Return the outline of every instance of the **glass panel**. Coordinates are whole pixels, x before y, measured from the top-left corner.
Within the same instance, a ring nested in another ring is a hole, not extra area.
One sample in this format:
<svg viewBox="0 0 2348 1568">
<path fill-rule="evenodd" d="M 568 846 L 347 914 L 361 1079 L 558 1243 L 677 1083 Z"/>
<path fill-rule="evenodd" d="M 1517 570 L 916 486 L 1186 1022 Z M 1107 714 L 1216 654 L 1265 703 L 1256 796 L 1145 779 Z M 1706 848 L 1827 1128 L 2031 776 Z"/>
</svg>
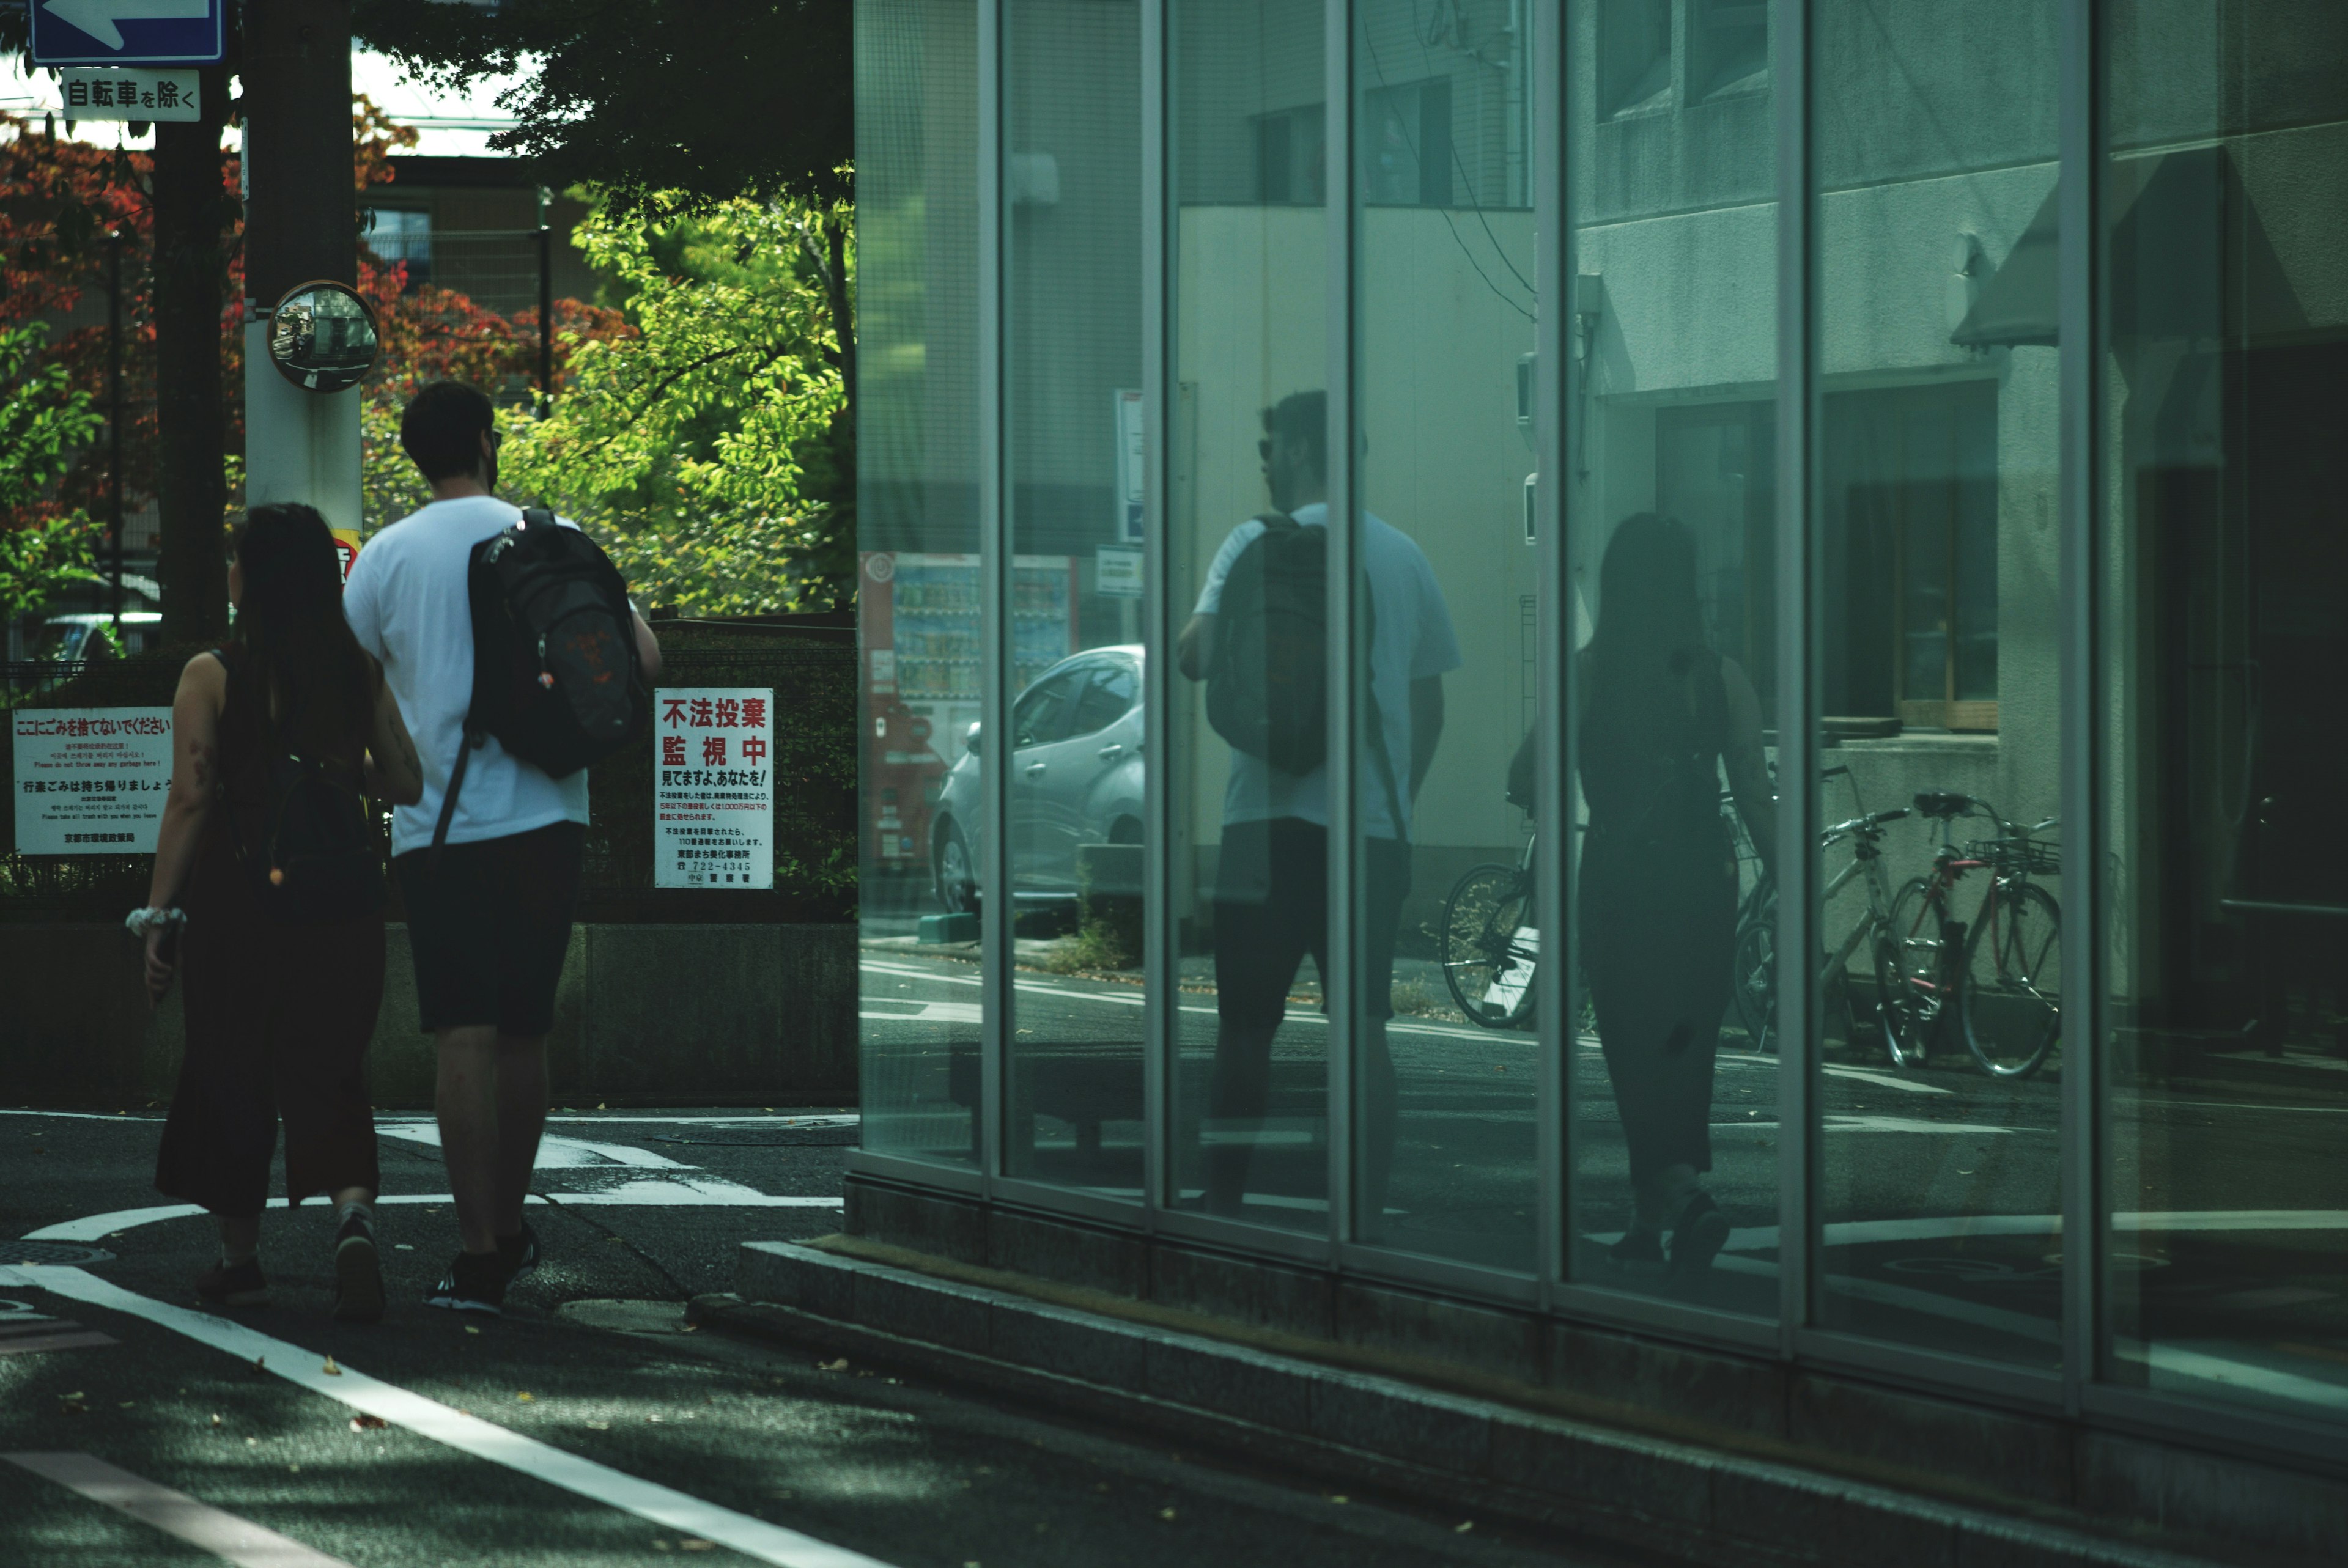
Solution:
<svg viewBox="0 0 2348 1568">
<path fill-rule="evenodd" d="M 1169 601 L 1190 612 L 1180 633 L 1168 780 L 1174 834 L 1170 895 L 1185 991 L 1206 993 L 1179 1010 L 1171 1201 L 1266 1225 L 1323 1232 L 1327 1223 L 1327 1022 L 1321 1008 L 1320 965 L 1326 953 L 1326 771 L 1315 759 L 1323 721 L 1274 685 L 1282 672 L 1317 682 L 1326 666 L 1318 618 L 1323 583 L 1310 551 L 1285 551 L 1279 569 L 1263 569 L 1264 550 L 1235 579 L 1232 569 L 1263 527 L 1253 519 L 1276 509 L 1310 528 L 1327 523 L 1323 14 L 1319 0 L 1169 0 L 1175 57 L 1173 320 L 1178 399 L 1170 418 Z"/>
<path fill-rule="evenodd" d="M 1673 5 L 1639 0 L 1579 0 L 1568 8 L 1570 272 L 1566 475 L 1559 476 L 1572 594 L 1573 690 L 1568 702 L 1575 839 L 1573 1022 L 1568 1039 L 1577 1118 L 1570 1132 L 1573 1235 L 1568 1267 L 1579 1281 L 1759 1316 L 1776 1316 L 1777 1061 L 1766 1053 L 1766 1011 L 1733 1011 L 1734 978 L 1769 971 L 1756 842 L 1775 852 L 1765 733 L 1773 702 L 1776 219 L 1772 111 L 1766 62 L 1767 7 L 1707 6 L 1714 31 L 1672 27 Z M 1758 948 L 1738 950 L 1742 914 Z"/>
<path fill-rule="evenodd" d="M 1526 145 L 1522 66 L 1531 45 L 1513 7 L 1465 9 L 1437 36 L 1413 0 L 1365 0 L 1356 9 L 1357 159 L 1365 206 L 1357 227 L 1356 404 L 1363 443 L 1353 524 L 1361 656 L 1354 659 L 1354 1049 L 1357 1237 L 1403 1249 L 1529 1273 L 1535 1243 L 1537 1052 L 1529 982 L 1538 945 L 1529 863 L 1530 818 L 1509 797 L 1510 770 L 1536 712 L 1537 554 L 1523 525 L 1533 430 L 1519 421 L 1518 369 L 1535 351 L 1534 213 L 1511 202 L 1510 159 Z"/>
<path fill-rule="evenodd" d="M 976 183 L 976 8 L 966 0 L 917 5 L 859 0 L 856 94 L 859 183 L 859 478 L 860 619 L 862 651 L 861 1071 L 862 1144 L 867 1150 L 965 1163 L 975 1161 L 980 1031 L 975 816 L 977 756 L 965 744 L 978 714 Z"/>
<path fill-rule="evenodd" d="M 1825 968 L 1819 1041 L 1825 1059 L 1816 1123 L 1818 1319 L 1824 1327 L 2050 1368 L 2060 1359 L 2060 862 L 2054 823 L 2059 791 L 2057 351 L 2053 343 L 2054 236 L 2033 229 L 2055 190 L 2058 11 L 2001 4 L 1994 26 L 1977 13 L 1874 0 L 1812 0 L 1817 179 L 1818 473 L 1824 729 L 1819 740 Z"/>
<path fill-rule="evenodd" d="M 2106 288 L 2104 667 L 2110 836 L 2108 1226 L 2102 1260 L 2111 1337 L 2106 1375 L 2136 1385 L 2335 1418 L 2348 1414 L 2348 1170 L 2337 1154 L 2348 1099 L 2348 840 L 2340 832 L 2338 798 L 2348 763 L 2339 691 L 2348 660 L 2348 465 L 2340 438 L 2340 388 L 2348 378 L 2348 81 L 2336 66 L 2348 44 L 2348 9 L 2306 0 L 2239 0 L 2222 5 L 2106 4 L 2108 75 L 2098 237 Z"/>
<path fill-rule="evenodd" d="M 1144 805 L 1141 616 L 1141 242 L 1138 0 L 1004 0 L 1004 320 L 1007 540 L 1015 560 L 1005 628 L 1014 680 L 1009 765 L 1011 861 L 1017 957 L 1005 1080 L 1004 1173 L 1140 1198 L 1142 1184 L 1142 871 Z"/>
</svg>

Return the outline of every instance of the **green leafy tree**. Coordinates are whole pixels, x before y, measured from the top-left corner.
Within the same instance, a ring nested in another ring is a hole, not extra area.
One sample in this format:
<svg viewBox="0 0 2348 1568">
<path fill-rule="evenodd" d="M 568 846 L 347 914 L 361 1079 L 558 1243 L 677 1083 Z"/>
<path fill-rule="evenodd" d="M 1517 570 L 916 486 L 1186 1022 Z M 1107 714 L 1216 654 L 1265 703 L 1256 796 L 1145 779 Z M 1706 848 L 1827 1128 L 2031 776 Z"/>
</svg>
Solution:
<svg viewBox="0 0 2348 1568">
<path fill-rule="evenodd" d="M 82 510 L 61 507 L 54 498 L 54 488 L 104 424 L 87 392 L 75 388 L 65 364 L 36 364 L 46 329 L 32 324 L 0 330 L 0 623 L 35 611 L 70 582 L 93 580 L 96 528 Z"/>
<path fill-rule="evenodd" d="M 501 458 L 504 488 L 558 508 L 597 534 L 632 583 L 655 603 L 696 614 L 777 612 L 848 603 L 854 572 L 853 511 L 839 499 L 853 485 L 852 455 L 841 464 L 850 365 L 833 303 L 852 270 L 852 221 L 847 204 L 734 200 L 696 217 L 649 229 L 606 208 L 591 214 L 573 238 L 606 278 L 634 333 L 570 343 L 570 381 L 546 417 L 510 413 Z"/>
</svg>

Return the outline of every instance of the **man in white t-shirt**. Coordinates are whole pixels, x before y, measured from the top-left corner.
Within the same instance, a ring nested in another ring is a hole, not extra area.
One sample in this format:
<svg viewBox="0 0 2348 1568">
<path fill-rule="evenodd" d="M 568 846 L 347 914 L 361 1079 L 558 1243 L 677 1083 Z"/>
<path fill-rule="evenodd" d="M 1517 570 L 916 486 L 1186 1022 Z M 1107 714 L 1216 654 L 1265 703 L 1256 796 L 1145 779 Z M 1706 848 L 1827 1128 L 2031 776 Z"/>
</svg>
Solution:
<svg viewBox="0 0 2348 1568">
<path fill-rule="evenodd" d="M 1209 1112 L 1226 1133 L 1208 1153 L 1206 1206 L 1216 1213 L 1241 1213 L 1253 1140 L 1269 1104 L 1271 1046 L 1302 959 L 1309 952 L 1327 981 L 1328 774 L 1326 764 L 1298 775 L 1238 749 L 1231 752 L 1213 906 L 1219 1028 Z M 1411 813 L 1444 726 L 1443 675 L 1462 663 L 1456 635 L 1430 563 L 1415 540 L 1365 511 L 1357 547 L 1371 600 L 1370 692 L 1375 714 L 1365 714 L 1355 820 L 1364 837 L 1362 910 L 1366 960 L 1360 990 L 1367 1026 L 1364 1056 L 1367 1143 L 1365 1235 L 1380 1228 L 1395 1130 L 1395 1083 L 1386 1040 L 1395 944 L 1403 900 L 1410 886 Z M 1328 526 L 1326 394 L 1295 393 L 1265 411 L 1259 450 L 1272 506 L 1303 528 Z M 1178 641 L 1178 665 L 1191 680 L 1206 680 L 1213 668 L 1215 628 L 1227 577 L 1266 525 L 1252 518 L 1235 527 L 1214 559 L 1194 611 Z"/>
<path fill-rule="evenodd" d="M 403 414 L 401 444 L 431 487 L 432 502 L 369 539 L 352 569 L 343 604 L 358 642 L 380 661 L 417 747 L 426 781 L 422 798 L 394 815 L 393 863 L 407 908 L 421 1024 L 437 1038 L 436 1112 L 463 1248 L 427 1305 L 496 1314 L 511 1277 L 537 1265 L 536 1239 L 521 1214 L 548 1103 L 544 1050 L 578 895 L 589 790 L 584 770 L 558 780 L 486 739 L 469 762 L 444 847 L 436 859 L 430 845 L 463 738 L 472 692 L 474 644 L 467 579 L 472 547 L 516 525 L 520 510 L 496 497 L 498 435 L 489 401 L 476 388 L 446 380 L 421 388 Z M 647 680 L 659 669 L 658 646 L 639 615 L 633 628 Z"/>
</svg>

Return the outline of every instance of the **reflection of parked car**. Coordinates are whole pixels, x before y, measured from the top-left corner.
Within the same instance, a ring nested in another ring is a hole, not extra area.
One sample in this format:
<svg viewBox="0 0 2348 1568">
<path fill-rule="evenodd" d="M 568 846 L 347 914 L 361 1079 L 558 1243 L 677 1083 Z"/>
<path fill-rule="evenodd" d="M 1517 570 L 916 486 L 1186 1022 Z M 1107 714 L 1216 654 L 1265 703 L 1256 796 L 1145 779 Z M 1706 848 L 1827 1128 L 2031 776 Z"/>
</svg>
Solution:
<svg viewBox="0 0 2348 1568">
<path fill-rule="evenodd" d="M 160 644 L 160 613 L 152 611 L 126 611 L 122 616 L 118 651 L 112 638 L 112 616 L 103 613 L 79 613 L 51 616 L 45 620 L 31 652 L 33 659 L 43 661 L 110 658 L 118 651 L 129 655 Z"/>
<path fill-rule="evenodd" d="M 1129 645 L 1090 650 L 1056 664 L 1019 694 L 1012 707 L 1011 815 L 1014 887 L 1021 895 L 1066 898 L 1076 893 L 1078 848 L 1086 845 L 1141 843 L 1144 649 Z M 973 724 L 963 752 L 949 772 L 933 820 L 931 861 L 936 897 L 949 912 L 975 909 L 979 886 L 982 810 L 979 726 Z"/>
</svg>

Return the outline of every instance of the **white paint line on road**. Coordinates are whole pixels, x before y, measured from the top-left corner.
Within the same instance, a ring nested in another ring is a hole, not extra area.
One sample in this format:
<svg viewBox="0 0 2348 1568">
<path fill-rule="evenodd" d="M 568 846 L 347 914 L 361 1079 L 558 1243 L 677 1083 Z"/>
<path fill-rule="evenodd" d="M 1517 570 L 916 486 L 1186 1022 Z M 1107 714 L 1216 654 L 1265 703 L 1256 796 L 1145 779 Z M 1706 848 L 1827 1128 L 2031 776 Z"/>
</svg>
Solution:
<svg viewBox="0 0 2348 1568">
<path fill-rule="evenodd" d="M 130 1123 L 161 1122 L 162 1117 L 76 1112 L 29 1108 L 0 1108 L 0 1115 L 98 1121 Z"/>
<path fill-rule="evenodd" d="M 622 1143 L 590 1142 L 550 1134 L 542 1136 L 534 1166 L 535 1170 L 584 1168 L 610 1165 L 668 1171 L 698 1170 L 654 1153 Z M 376 1131 L 378 1135 L 439 1148 L 440 1134 L 436 1122 L 429 1121 L 378 1122 Z"/>
<path fill-rule="evenodd" d="M 351 1568 L 344 1560 L 327 1556 L 293 1540 L 82 1452 L 0 1453 L 0 1460 L 38 1475 L 242 1568 Z"/>
<path fill-rule="evenodd" d="M 2017 1129 L 1996 1125 L 1941 1122 L 1883 1115 L 1829 1113 L 1824 1116 L 1824 1126 L 1829 1132 L 1869 1132 L 1952 1135 L 1956 1134 L 1997 1135 L 2015 1133 Z M 2052 1137 L 2055 1128 L 2035 1130 Z"/>
<path fill-rule="evenodd" d="M 0 1286 L 31 1287 L 143 1319 L 264 1368 L 271 1375 L 466 1453 L 655 1523 L 716 1542 L 778 1568 L 889 1568 L 877 1560 L 628 1474 L 387 1383 L 344 1364 L 336 1377 L 324 1374 L 320 1353 L 211 1315 L 152 1300 L 77 1268 L 0 1266 Z"/>
<path fill-rule="evenodd" d="M 1859 1081 L 1913 1093 L 1931 1094 L 1949 1094 L 1954 1091 L 1949 1088 L 1885 1072 L 1838 1064 L 1824 1064 L 1820 1071 L 1828 1075 Z"/>
<path fill-rule="evenodd" d="M 636 1182 L 609 1192 L 552 1194 L 551 1201 L 533 1194 L 526 1202 L 540 1206 L 841 1208 L 844 1200 L 832 1196 L 759 1194 L 749 1189 L 713 1190 L 698 1182 Z M 199 1204 L 182 1204 L 123 1210 L 54 1224 L 27 1234 L 23 1240 L 94 1243 L 140 1225 L 206 1213 Z M 393 1194 L 378 1195 L 376 1205 L 453 1204 L 449 1194 Z M 281 1200 L 268 1206 L 281 1210 L 294 1206 Z"/>
</svg>

